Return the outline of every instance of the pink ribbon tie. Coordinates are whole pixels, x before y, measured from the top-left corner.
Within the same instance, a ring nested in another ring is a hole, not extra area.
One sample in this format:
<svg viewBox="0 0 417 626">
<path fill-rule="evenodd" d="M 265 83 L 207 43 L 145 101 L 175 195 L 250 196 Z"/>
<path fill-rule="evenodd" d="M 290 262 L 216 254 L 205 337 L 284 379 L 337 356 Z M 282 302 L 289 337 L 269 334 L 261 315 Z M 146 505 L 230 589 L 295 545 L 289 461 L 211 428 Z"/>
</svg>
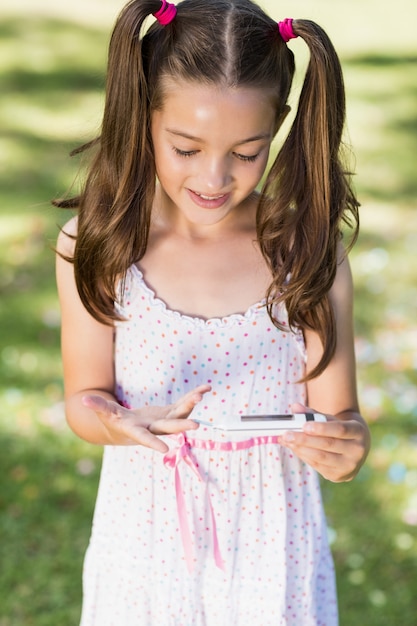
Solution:
<svg viewBox="0 0 417 626">
<path fill-rule="evenodd" d="M 217 533 L 217 527 L 212 504 L 207 484 L 203 479 L 197 465 L 190 452 L 190 446 L 184 434 L 185 433 L 181 433 L 174 438 L 178 441 L 178 447 L 172 449 L 167 452 L 164 457 L 164 464 L 173 469 L 174 469 L 174 475 L 178 517 L 180 530 L 187 567 L 190 573 L 194 570 L 194 554 L 192 536 L 187 516 L 185 500 L 182 485 L 181 478 L 178 466 L 182 460 L 190 467 L 200 482 L 205 484 L 205 496 L 207 499 L 211 520 L 213 548 L 213 554 L 216 566 L 225 572 L 225 565 L 220 550 Z"/>
</svg>

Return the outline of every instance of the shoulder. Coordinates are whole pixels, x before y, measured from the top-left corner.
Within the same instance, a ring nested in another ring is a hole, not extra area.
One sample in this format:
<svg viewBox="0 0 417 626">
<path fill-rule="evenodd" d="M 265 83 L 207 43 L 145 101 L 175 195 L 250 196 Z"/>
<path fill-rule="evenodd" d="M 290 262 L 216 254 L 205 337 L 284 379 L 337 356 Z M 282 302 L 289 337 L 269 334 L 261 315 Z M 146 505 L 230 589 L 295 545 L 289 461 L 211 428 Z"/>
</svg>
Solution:
<svg viewBox="0 0 417 626">
<path fill-rule="evenodd" d="M 78 232 L 78 217 L 74 216 L 61 228 L 57 239 L 57 243 L 56 250 L 59 255 L 64 257 L 71 258 L 73 257 L 76 237 Z"/>
</svg>

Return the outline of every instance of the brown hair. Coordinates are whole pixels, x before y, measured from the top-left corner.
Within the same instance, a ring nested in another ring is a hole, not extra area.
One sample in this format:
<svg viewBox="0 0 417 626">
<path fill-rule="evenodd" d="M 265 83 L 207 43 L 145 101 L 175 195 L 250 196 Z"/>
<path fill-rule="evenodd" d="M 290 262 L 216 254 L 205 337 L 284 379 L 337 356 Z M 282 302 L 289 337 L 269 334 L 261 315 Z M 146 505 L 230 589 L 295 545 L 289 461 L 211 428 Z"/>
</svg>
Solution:
<svg viewBox="0 0 417 626">
<path fill-rule="evenodd" d="M 81 151 L 97 143 L 97 148 L 84 189 L 78 198 L 55 203 L 59 206 L 79 207 L 78 232 L 73 260 L 78 290 L 85 306 L 98 320 L 108 323 L 118 318 L 114 309 L 117 281 L 124 278 L 129 267 L 144 255 L 147 244 L 152 204 L 155 190 L 155 169 L 150 130 L 150 113 L 162 106 L 161 78 L 166 77 L 229 87 L 243 86 L 276 89 L 277 120 L 285 109 L 295 69 L 293 53 L 280 37 L 277 24 L 250 0 L 185 0 L 177 5 L 177 16 L 168 26 L 154 24 L 142 35 L 145 19 L 161 7 L 160 0 L 132 0 L 123 9 L 116 23 L 110 42 L 105 107 L 101 137 L 76 151 Z M 325 368 L 334 353 L 336 342 L 335 322 L 328 295 L 336 274 L 341 222 L 352 220 L 354 241 L 358 227 L 358 205 L 340 161 L 340 148 L 345 115 L 345 100 L 342 73 L 337 55 L 328 37 L 318 25 L 308 20 L 294 20 L 293 29 L 309 46 L 310 59 L 294 123 L 284 144 L 271 168 L 260 198 L 257 216 L 257 230 L 260 247 L 272 271 L 273 279 L 267 294 L 268 311 L 272 319 L 275 302 L 283 301 L 287 307 L 290 327 L 312 328 L 319 333 L 324 351 L 321 361 L 309 376 L 315 376 Z"/>
</svg>

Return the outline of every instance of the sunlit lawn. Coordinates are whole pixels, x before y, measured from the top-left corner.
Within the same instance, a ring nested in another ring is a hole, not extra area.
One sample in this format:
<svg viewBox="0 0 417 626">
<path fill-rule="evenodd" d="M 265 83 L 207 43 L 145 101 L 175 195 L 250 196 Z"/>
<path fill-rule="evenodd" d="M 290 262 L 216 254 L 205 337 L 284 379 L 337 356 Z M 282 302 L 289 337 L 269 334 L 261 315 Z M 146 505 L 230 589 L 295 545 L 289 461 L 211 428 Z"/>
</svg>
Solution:
<svg viewBox="0 0 417 626">
<path fill-rule="evenodd" d="M 2 445 L 0 460 L 0 626 L 72 626 L 78 623 L 81 595 L 80 585 L 82 560 L 89 533 L 102 451 L 79 441 L 68 430 L 63 420 L 61 369 L 59 355 L 59 323 L 52 250 L 58 227 L 69 215 L 50 206 L 49 199 L 61 194 L 72 182 L 79 166 L 65 157 L 71 148 L 95 135 L 99 125 L 106 48 L 109 26 L 123 2 L 112 0 L 76 0 L 70 4 L 18 0 L 0 14 L 0 194 L 0 434 Z M 304 15 L 322 22 L 340 46 L 348 91 L 349 133 L 356 152 L 357 187 L 363 207 L 361 237 L 351 256 L 356 288 L 357 355 L 362 408 L 372 427 L 373 449 L 368 462 L 355 482 L 341 485 L 323 484 L 330 534 L 337 567 L 342 626 L 417 626 L 417 286 L 416 137 L 417 88 L 416 79 L 417 44 L 410 35 L 410 24 L 417 24 L 417 6 L 412 0 L 397 2 L 394 13 L 389 2 L 325 1 L 281 2 L 282 11 L 270 0 L 275 17 Z M 402 38 L 389 38 L 385 29 L 400 13 L 404 32 Z M 360 11 L 360 22 L 355 18 L 354 11 Z"/>
</svg>

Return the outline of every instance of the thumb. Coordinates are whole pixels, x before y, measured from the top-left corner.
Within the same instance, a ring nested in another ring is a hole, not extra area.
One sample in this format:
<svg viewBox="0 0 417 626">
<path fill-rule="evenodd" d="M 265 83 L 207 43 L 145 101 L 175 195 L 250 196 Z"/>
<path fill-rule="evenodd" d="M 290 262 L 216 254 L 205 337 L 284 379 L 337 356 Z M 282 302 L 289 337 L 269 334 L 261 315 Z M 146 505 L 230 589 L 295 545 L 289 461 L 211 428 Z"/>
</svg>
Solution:
<svg viewBox="0 0 417 626">
<path fill-rule="evenodd" d="M 108 416 L 113 415 L 120 417 L 123 407 L 115 402 L 106 400 L 106 399 L 99 395 L 91 394 L 82 397 L 82 401 L 83 405 L 89 408 L 95 412 Z"/>
<path fill-rule="evenodd" d="M 313 412 L 313 409 L 310 408 L 303 404 L 302 403 L 296 402 L 291 405 L 291 409 L 293 412 L 294 413 L 298 413 Z"/>
</svg>

